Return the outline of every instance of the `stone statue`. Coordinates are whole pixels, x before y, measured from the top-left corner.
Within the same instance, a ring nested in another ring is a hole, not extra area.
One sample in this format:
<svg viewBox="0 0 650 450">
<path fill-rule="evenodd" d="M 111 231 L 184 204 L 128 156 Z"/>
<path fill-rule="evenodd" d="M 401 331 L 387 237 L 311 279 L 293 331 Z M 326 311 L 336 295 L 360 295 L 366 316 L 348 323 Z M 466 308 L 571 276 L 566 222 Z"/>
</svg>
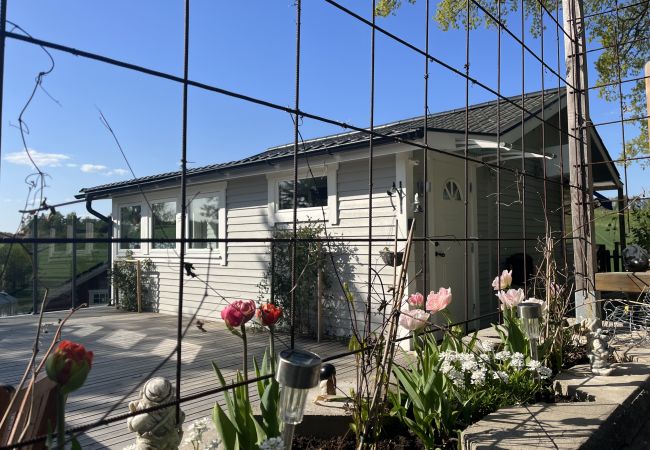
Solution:
<svg viewBox="0 0 650 450">
<path fill-rule="evenodd" d="M 137 434 L 135 448 L 139 450 L 177 450 L 183 436 L 182 425 L 186 416 L 181 410 L 178 424 L 176 421 L 175 406 L 172 405 L 155 411 L 143 413 L 132 417 L 127 420 L 128 429 Z M 176 400 L 172 383 L 165 378 L 155 377 L 146 382 L 141 390 L 139 400 L 129 403 L 129 411 L 134 412 Z"/>
<path fill-rule="evenodd" d="M 609 346 L 607 333 L 602 330 L 601 319 L 593 319 L 586 322 L 586 326 L 589 331 L 587 335 L 588 341 L 588 357 L 590 361 L 591 372 L 596 375 L 601 375 L 606 376 L 611 375 L 614 369 L 610 366 L 609 359 L 613 351 Z"/>
</svg>

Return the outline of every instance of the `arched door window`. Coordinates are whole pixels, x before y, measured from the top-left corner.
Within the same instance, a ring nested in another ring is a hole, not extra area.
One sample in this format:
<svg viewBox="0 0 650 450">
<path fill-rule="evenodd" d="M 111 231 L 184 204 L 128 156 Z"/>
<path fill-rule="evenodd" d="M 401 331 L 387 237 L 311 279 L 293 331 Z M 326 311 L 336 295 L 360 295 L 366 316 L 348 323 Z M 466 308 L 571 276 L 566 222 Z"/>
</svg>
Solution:
<svg viewBox="0 0 650 450">
<path fill-rule="evenodd" d="M 462 196 L 460 188 L 457 183 L 453 180 L 448 180 L 445 184 L 443 192 L 443 199 L 446 200 L 458 201 L 462 201 Z"/>
</svg>

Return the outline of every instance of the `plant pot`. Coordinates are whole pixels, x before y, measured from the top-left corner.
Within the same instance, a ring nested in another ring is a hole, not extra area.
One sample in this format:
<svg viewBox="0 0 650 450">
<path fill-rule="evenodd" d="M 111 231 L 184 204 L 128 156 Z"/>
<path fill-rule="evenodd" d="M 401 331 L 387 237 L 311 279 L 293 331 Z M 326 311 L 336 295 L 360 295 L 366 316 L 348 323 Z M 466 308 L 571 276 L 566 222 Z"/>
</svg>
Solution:
<svg viewBox="0 0 650 450">
<path fill-rule="evenodd" d="M 401 266 L 403 262 L 403 252 L 398 252 L 396 253 L 392 251 L 387 251 L 383 250 L 379 252 L 384 263 L 389 266 L 394 267 Z"/>
</svg>

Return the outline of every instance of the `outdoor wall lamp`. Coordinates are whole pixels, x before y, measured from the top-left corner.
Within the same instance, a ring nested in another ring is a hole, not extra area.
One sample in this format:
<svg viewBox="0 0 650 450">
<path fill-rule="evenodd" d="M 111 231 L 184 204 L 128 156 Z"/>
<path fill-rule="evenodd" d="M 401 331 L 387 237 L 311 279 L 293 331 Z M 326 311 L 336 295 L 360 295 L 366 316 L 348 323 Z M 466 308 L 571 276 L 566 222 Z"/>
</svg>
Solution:
<svg viewBox="0 0 650 450">
<path fill-rule="evenodd" d="M 280 352 L 276 377 L 280 387 L 280 418 L 284 425 L 282 435 L 285 449 L 291 449 L 295 425 L 302 423 L 308 391 L 318 385 L 320 380 L 321 358 L 312 352 L 294 349 L 287 349 Z"/>
<path fill-rule="evenodd" d="M 518 314 L 522 322 L 523 330 L 530 342 L 531 352 L 531 358 L 538 361 L 538 343 L 540 335 L 541 304 L 534 302 L 523 302 L 518 305 Z"/>
</svg>

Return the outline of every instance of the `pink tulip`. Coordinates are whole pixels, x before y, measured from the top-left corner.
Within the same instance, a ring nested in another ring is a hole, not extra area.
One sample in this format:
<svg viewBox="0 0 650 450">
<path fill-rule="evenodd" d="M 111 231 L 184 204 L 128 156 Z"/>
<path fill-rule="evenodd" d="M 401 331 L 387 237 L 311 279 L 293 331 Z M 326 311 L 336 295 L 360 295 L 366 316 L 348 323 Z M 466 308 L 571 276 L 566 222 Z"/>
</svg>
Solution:
<svg viewBox="0 0 650 450">
<path fill-rule="evenodd" d="M 421 293 L 417 292 L 416 293 L 409 296 L 408 300 L 408 304 L 414 309 L 422 309 L 424 305 L 424 297 Z"/>
<path fill-rule="evenodd" d="M 229 328 L 234 328 L 240 326 L 244 321 L 244 316 L 241 311 L 237 307 L 232 304 L 225 307 L 221 312 L 221 317 Z"/>
<path fill-rule="evenodd" d="M 234 303 L 237 303 L 240 310 L 244 316 L 244 323 L 248 321 L 253 318 L 256 312 L 257 306 L 253 300 L 239 300 Z"/>
<path fill-rule="evenodd" d="M 508 308 L 512 308 L 516 306 L 524 300 L 525 296 L 523 289 L 510 289 L 507 291 L 500 290 L 496 295 L 502 304 L 502 309 Z"/>
<path fill-rule="evenodd" d="M 498 276 L 493 280 L 492 285 L 493 289 L 497 291 L 507 289 L 511 286 L 512 282 L 512 270 L 509 271 L 504 269 L 500 276 Z"/>
<path fill-rule="evenodd" d="M 410 331 L 416 331 L 422 328 L 427 325 L 430 314 L 421 309 L 410 310 L 407 308 L 403 308 L 400 313 L 399 324 L 404 328 Z"/>
<path fill-rule="evenodd" d="M 451 303 L 452 299 L 452 295 L 451 288 L 445 288 L 441 287 L 437 293 L 432 290 L 427 297 L 426 310 L 432 313 L 438 312 L 444 309 Z"/>
<path fill-rule="evenodd" d="M 251 300 L 248 301 L 244 300 L 237 300 L 226 306 L 221 312 L 221 317 L 229 328 L 233 328 L 238 327 L 248 321 L 254 316 L 256 308 L 255 302 Z"/>
</svg>

